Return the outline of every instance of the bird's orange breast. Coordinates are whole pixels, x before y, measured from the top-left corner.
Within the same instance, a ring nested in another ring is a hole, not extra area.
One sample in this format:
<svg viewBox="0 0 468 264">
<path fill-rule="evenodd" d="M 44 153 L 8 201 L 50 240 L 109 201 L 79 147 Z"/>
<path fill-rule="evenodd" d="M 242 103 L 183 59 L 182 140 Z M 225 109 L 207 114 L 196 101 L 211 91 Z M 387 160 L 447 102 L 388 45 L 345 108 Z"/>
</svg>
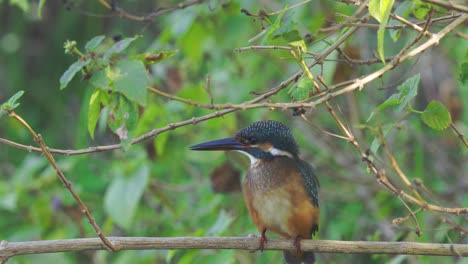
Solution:
<svg viewBox="0 0 468 264">
<path fill-rule="evenodd" d="M 308 239 L 310 238 L 312 233 L 318 228 L 319 208 L 313 205 L 306 191 L 304 180 L 297 170 L 281 163 L 282 162 L 267 164 L 271 171 L 266 171 L 261 168 L 252 168 L 248 175 L 244 184 L 244 197 L 251 216 L 254 223 L 260 231 L 266 229 L 278 234 L 283 237 L 288 238 L 294 238 L 298 237 Z"/>
</svg>

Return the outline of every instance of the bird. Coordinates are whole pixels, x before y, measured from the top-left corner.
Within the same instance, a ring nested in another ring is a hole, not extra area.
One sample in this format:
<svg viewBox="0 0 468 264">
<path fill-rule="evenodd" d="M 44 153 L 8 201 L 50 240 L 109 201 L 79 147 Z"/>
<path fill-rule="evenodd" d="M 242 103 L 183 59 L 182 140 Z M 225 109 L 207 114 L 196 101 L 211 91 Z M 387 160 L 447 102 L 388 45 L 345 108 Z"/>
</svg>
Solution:
<svg viewBox="0 0 468 264">
<path fill-rule="evenodd" d="M 249 157 L 251 163 L 243 184 L 243 193 L 245 202 L 253 222 L 261 233 L 259 248 L 262 252 L 267 239 L 266 234 L 268 230 L 286 239 L 293 239 L 296 250 L 288 251 L 283 251 L 284 259 L 286 264 L 315 263 L 315 257 L 313 252 L 301 252 L 300 239 L 309 239 L 318 231 L 319 221 L 319 182 L 312 165 L 299 158 L 299 148 L 296 140 L 291 130 L 283 123 L 271 120 L 264 120 L 253 123 L 241 130 L 233 137 L 215 140 L 191 146 L 190 150 L 205 151 L 237 151 Z"/>
</svg>

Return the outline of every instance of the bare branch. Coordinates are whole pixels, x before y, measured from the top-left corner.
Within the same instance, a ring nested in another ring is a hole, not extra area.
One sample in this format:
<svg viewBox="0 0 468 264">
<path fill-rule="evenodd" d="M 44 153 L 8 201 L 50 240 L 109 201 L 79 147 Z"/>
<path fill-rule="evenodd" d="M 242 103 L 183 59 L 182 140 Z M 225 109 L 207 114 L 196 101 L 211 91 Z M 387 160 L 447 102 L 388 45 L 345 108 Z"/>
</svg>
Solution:
<svg viewBox="0 0 468 264">
<path fill-rule="evenodd" d="M 355 253 L 366 254 L 396 254 L 419 255 L 450 256 L 468 256 L 468 244 L 450 244 L 402 242 L 347 241 L 319 240 L 301 240 L 301 250 L 325 253 L 340 253 L 351 254 Z M 233 249 L 254 251 L 258 249 L 258 238 L 254 237 L 108 237 L 111 242 L 121 250 L 175 249 Z M 20 242 L 12 242 L 2 241 L 0 244 L 0 259 L 4 259 L 19 255 L 64 252 L 70 252 L 88 250 L 105 250 L 104 246 L 98 238 L 81 238 L 79 239 L 51 240 Z M 264 250 L 295 250 L 293 240 L 278 239 L 269 239 L 265 246 Z"/>
<path fill-rule="evenodd" d="M 439 6 L 450 10 L 454 10 L 466 13 L 468 13 L 468 6 L 466 5 L 461 4 L 451 3 L 452 1 L 431 0 L 430 0 L 421 0 L 424 2 Z"/>
<path fill-rule="evenodd" d="M 180 3 L 175 6 L 165 8 L 161 8 L 146 15 L 136 15 L 129 12 L 122 8 L 117 5 L 110 4 L 104 0 L 98 1 L 106 8 L 113 12 L 110 14 L 98 14 L 83 10 L 78 7 L 73 3 L 65 2 L 65 8 L 87 16 L 100 17 L 118 17 L 139 22 L 146 22 L 154 20 L 157 17 L 180 9 L 184 9 L 190 6 L 203 3 L 206 0 L 189 0 L 185 2 Z"/>
</svg>

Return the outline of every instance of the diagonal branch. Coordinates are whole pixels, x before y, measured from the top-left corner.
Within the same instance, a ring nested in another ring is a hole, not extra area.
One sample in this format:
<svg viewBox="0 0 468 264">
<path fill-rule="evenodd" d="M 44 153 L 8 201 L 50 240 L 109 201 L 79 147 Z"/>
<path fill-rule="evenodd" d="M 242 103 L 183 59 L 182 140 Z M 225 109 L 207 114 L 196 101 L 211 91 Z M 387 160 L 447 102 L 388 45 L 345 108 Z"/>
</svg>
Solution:
<svg viewBox="0 0 468 264">
<path fill-rule="evenodd" d="M 100 228 L 96 223 L 94 218 L 87 207 L 81 199 L 77 193 L 72 187 L 71 183 L 65 176 L 56 163 L 52 155 L 48 149 L 41 135 L 36 133 L 27 122 L 13 111 L 9 111 L 8 114 L 11 117 L 15 119 L 23 125 L 28 131 L 36 142 L 40 147 L 41 151 L 45 156 L 49 162 L 56 172 L 57 176 L 64 185 L 64 186 L 70 193 L 74 199 L 78 204 L 82 212 L 86 217 L 91 225 L 94 229 L 104 247 L 112 251 L 116 251 L 117 250 L 114 246 L 105 236 L 102 232 Z"/>
<path fill-rule="evenodd" d="M 428 3 L 442 7 L 446 9 L 459 11 L 461 12 L 468 13 L 468 7 L 465 3 L 465 5 L 461 4 L 451 3 L 452 1 L 431 0 L 430 0 L 421 0 L 424 2 Z"/>
</svg>

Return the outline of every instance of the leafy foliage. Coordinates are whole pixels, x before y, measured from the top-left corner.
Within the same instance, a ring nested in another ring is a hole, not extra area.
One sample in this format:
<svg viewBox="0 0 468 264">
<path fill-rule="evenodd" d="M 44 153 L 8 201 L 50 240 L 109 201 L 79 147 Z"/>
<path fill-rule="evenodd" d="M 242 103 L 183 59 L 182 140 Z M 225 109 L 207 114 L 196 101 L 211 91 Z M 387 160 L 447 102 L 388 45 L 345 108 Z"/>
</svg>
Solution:
<svg viewBox="0 0 468 264">
<path fill-rule="evenodd" d="M 132 146 L 132 139 L 170 124 L 214 113 L 219 110 L 197 107 L 150 92 L 147 87 L 200 104 L 242 103 L 268 91 L 307 66 L 348 31 L 349 27 L 331 31 L 336 26 L 352 17 L 358 7 L 337 1 L 312 1 L 299 5 L 295 2 L 269 1 L 261 3 L 246 1 L 229 1 L 225 3 L 202 3 L 152 17 L 142 23 L 119 16 L 110 7 L 110 1 L 56 2 L 42 0 L 37 3 L 22 1 L 5 2 L 5 35 L 0 36 L 0 96 L 2 113 L 15 110 L 44 138 L 50 148 L 75 149 L 121 144 L 123 149 L 80 155 L 54 155 L 59 167 L 70 180 L 106 235 L 145 236 L 243 236 L 259 233 L 250 220 L 241 193 L 217 193 L 215 175 L 248 170 L 248 160 L 235 153 L 195 153 L 188 150 L 190 145 L 208 140 L 230 136 L 249 123 L 263 119 L 281 120 L 291 127 L 301 146 L 301 157 L 314 164 L 321 183 L 321 218 L 318 239 L 437 242 L 464 242 L 465 237 L 453 227 L 453 223 L 463 226 L 463 219 L 441 214 L 447 221 L 410 205 L 422 227 L 424 236 L 417 237 L 405 206 L 377 182 L 347 141 L 329 135 L 340 133 L 336 123 L 322 105 L 314 109 L 248 109 L 167 131 Z M 357 139 L 364 147 L 369 146 L 369 156 L 400 186 L 404 186 L 388 162 L 386 151 L 390 152 L 411 181 L 423 183 L 421 194 L 430 201 L 451 207 L 468 204 L 462 188 L 466 175 L 466 151 L 447 126 L 454 124 L 466 135 L 467 113 L 467 55 L 464 40 L 452 35 L 430 51 L 433 64 L 418 56 L 386 73 L 377 81 L 366 84 L 363 90 L 332 98 L 330 102 L 347 125 L 356 131 Z M 56 179 L 55 172 L 41 155 L 0 143 L 0 240 L 19 241 L 95 236 L 75 202 Z M 395 54 L 418 33 L 406 27 L 396 30 L 384 28 L 402 23 L 389 19 L 390 11 L 412 21 L 423 22 L 431 6 L 421 1 L 382 1 L 370 1 L 370 13 L 380 23 L 360 30 L 305 74 L 267 100 L 286 103 L 320 98 L 314 91 L 313 81 L 320 74 L 333 92 L 359 77 L 364 76 L 382 67 L 380 63 L 364 63 L 375 59 L 371 54 L 376 50 L 380 59 Z M 106 263 L 274 263 L 281 259 L 281 252 L 252 253 L 235 250 L 160 250 L 162 251 L 94 252 L 38 255 L 14 257 L 9 263 Z M 346 255 L 317 254 L 322 263 L 398 263 L 403 262 L 434 263 L 434 257 Z M 0 137 L 29 146 L 35 144 L 26 130 L 12 119 L 1 117 Z M 137 10 L 134 3 L 117 1 L 123 10 L 136 13 L 176 6 L 179 2 L 156 3 L 140 2 Z M 283 49 L 247 49 L 241 52 L 233 52 L 237 47 L 279 46 Z M 83 15 L 82 10 L 110 15 L 105 19 Z M 449 18 L 429 28 L 435 31 L 449 23 Z M 446 16 L 448 11 L 438 8 L 435 16 Z M 405 217 L 410 220 L 395 225 L 392 220 Z M 247 15 L 238 11 L 242 8 L 255 11 Z M 453 258 L 441 257 L 441 262 L 451 262 Z M 388 31 L 393 42 L 384 38 Z M 233 166 L 224 170 L 226 162 Z"/>
</svg>

